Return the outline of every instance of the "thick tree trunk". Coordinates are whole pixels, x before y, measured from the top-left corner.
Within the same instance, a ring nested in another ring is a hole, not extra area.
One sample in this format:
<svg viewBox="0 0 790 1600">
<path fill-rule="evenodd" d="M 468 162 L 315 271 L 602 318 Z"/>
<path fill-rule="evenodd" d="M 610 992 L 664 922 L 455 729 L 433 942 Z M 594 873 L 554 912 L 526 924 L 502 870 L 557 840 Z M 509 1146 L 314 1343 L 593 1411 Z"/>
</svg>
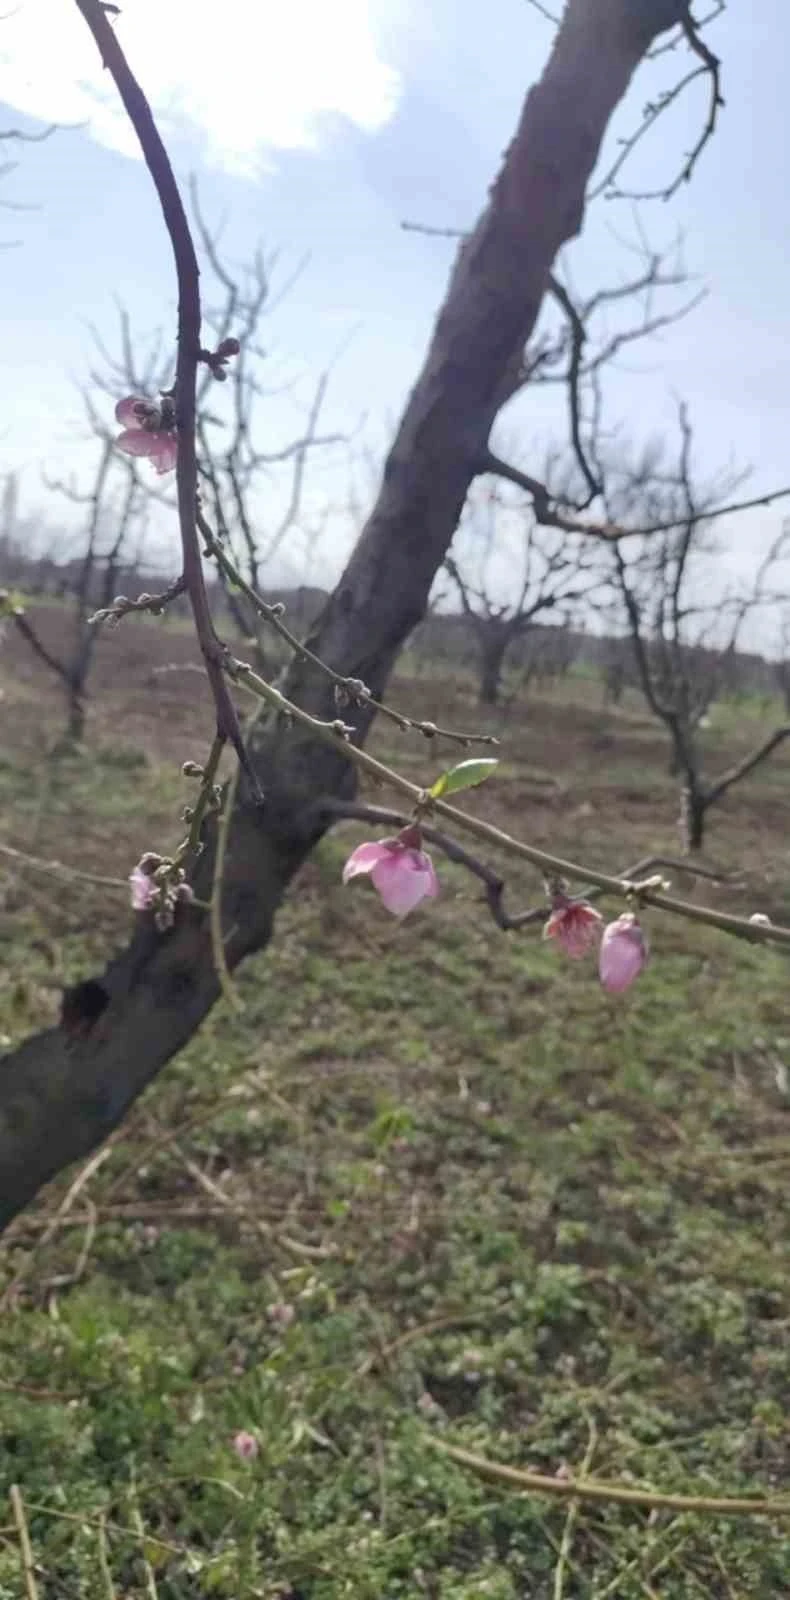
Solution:
<svg viewBox="0 0 790 1600">
<path fill-rule="evenodd" d="M 86 716 L 84 699 L 81 691 L 70 685 L 68 693 L 67 739 L 70 743 L 77 744 L 82 743 L 84 737 Z"/>
<path fill-rule="evenodd" d="M 707 797 L 695 785 L 689 782 L 682 791 L 680 825 L 683 851 L 688 854 L 702 849 L 704 841 L 705 825 L 707 806 Z"/>
<path fill-rule="evenodd" d="M 569 0 L 543 77 L 527 97 L 519 126 L 480 222 L 459 253 L 423 369 L 407 404 L 384 474 L 378 501 L 311 640 L 312 648 L 337 671 L 361 678 L 380 695 L 402 644 L 424 612 L 431 584 L 451 541 L 466 495 L 484 454 L 491 428 L 537 318 L 549 272 L 559 247 L 580 229 L 586 187 L 608 122 L 649 44 L 687 10 L 681 0 Z M 100 1143 L 168 1060 L 186 1043 L 218 996 L 206 914 L 186 907 L 172 931 L 161 936 L 141 917 L 127 949 L 100 975 L 66 997 L 64 1024 L 32 1037 L 0 1061 L 0 1225 L 6 1224 L 53 1174 Z M 326 827 L 315 805 L 326 794 L 348 794 L 354 774 L 342 754 L 295 731 L 260 726 L 251 753 L 268 800 L 258 811 L 241 795 L 231 824 L 223 903 L 231 966 L 266 943 L 288 882 Z M 317 669 L 297 660 L 290 670 L 286 692 L 319 716 L 336 715 L 331 688 Z M 213 853 L 210 840 L 198 874 L 198 892 L 207 893 Z M 370 714 L 359 709 L 353 715 L 359 740 L 366 735 Z"/>
<path fill-rule="evenodd" d="M 479 703 L 484 706 L 491 707 L 498 705 L 505 657 L 510 640 L 508 634 L 499 629 L 492 628 L 484 631 L 481 636 L 480 645 Z"/>
</svg>

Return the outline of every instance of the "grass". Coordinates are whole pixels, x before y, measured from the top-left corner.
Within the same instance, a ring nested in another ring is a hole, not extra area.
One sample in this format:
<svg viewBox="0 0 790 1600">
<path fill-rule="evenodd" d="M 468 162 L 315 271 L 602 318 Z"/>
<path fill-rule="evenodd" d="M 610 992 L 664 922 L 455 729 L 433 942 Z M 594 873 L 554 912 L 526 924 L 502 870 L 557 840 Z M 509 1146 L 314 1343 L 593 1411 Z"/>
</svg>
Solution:
<svg viewBox="0 0 790 1600">
<path fill-rule="evenodd" d="M 486 1481 L 437 1449 L 442 1442 L 562 1480 L 568 1470 L 671 1494 L 782 1496 L 790 1467 L 790 1128 L 785 1073 L 790 1047 L 785 958 L 652 917 L 653 960 L 628 998 L 607 1001 L 587 967 L 563 962 L 534 935 L 502 936 L 484 916 L 473 881 L 442 866 L 443 898 L 402 926 L 388 921 L 367 885 L 339 888 L 339 867 L 357 829 L 327 839 L 289 897 L 271 948 L 238 975 L 244 1013 L 221 1007 L 141 1102 L 90 1173 L 65 1173 L 8 1232 L 0 1254 L 0 1506 L 0 1600 L 22 1593 L 19 1504 L 25 1518 L 39 1600 L 355 1599 L 724 1600 L 790 1596 L 790 1517 L 738 1517 L 564 1501 Z M 141 850 L 173 839 L 181 788 L 176 759 L 200 754 L 204 711 L 176 687 L 143 736 L 145 689 L 120 667 L 96 707 L 88 751 L 47 763 L 33 678 L 7 675 L 3 684 L 14 730 L 0 764 L 3 841 L 121 881 Z M 636 708 L 602 714 L 591 686 L 576 684 L 506 720 L 503 778 L 474 799 L 495 822 L 611 868 L 674 845 L 675 800 L 660 739 Z M 91 970 L 129 925 L 124 893 L 7 864 L 2 876 L 0 1029 L 8 1045 L 55 1017 L 61 985 Z M 744 887 L 710 895 L 741 910 L 787 906 L 785 755 L 727 803 L 711 824 L 710 857 L 743 868 Z M 465 687 L 401 683 L 397 698 L 440 720 L 469 721 Z M 763 726 L 751 707 L 710 738 L 723 762 L 753 741 Z M 428 778 L 423 750 L 381 729 L 377 747 Z M 232 1448 L 238 1430 L 254 1433 L 259 1454 L 243 1462 Z M 514 904 L 536 898 L 535 880 L 515 875 Z"/>
</svg>

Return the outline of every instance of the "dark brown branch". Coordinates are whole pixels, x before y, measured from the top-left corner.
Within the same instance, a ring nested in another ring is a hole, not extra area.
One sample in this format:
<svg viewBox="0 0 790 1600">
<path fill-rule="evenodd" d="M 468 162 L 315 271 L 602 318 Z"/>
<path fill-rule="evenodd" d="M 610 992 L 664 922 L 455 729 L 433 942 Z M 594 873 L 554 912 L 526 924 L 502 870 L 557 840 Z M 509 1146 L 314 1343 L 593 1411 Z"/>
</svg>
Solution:
<svg viewBox="0 0 790 1600">
<path fill-rule="evenodd" d="M 30 622 L 22 608 L 18 607 L 3 610 L 1 605 L 6 596 L 0 592 L 0 616 L 4 615 L 9 616 L 20 634 L 26 641 L 35 654 L 47 668 L 58 676 L 66 684 L 69 678 L 68 667 L 43 644 L 35 628 Z"/>
<path fill-rule="evenodd" d="M 551 23 L 555 28 L 559 27 L 561 19 L 553 14 L 542 2 L 542 0 L 528 0 L 532 6 L 543 18 Z"/>
<path fill-rule="evenodd" d="M 682 515 L 631 528 L 610 522 L 596 524 L 585 522 L 560 510 L 554 503 L 546 485 L 487 450 L 478 469 L 479 474 L 491 473 L 517 485 L 531 495 L 537 521 L 543 525 L 557 528 L 564 532 L 577 534 L 611 542 L 639 536 L 647 536 L 670 531 L 682 524 Z M 769 505 L 790 495 L 790 486 L 762 495 L 698 511 L 695 518 L 700 522 Z"/>
<path fill-rule="evenodd" d="M 634 133 L 621 140 L 620 152 L 604 177 L 591 192 L 590 200 L 603 193 L 608 198 L 639 200 L 659 199 L 668 200 L 690 179 L 705 148 L 715 132 L 719 111 L 724 104 L 720 83 L 720 60 L 705 43 L 700 30 L 706 23 L 720 14 L 721 7 L 698 24 L 692 18 L 689 4 L 687 0 L 677 21 L 689 47 L 703 65 L 693 69 L 655 101 L 648 104 L 641 123 Z M 663 187 L 646 190 L 625 190 L 616 186 L 615 181 L 636 147 L 671 105 L 675 103 L 690 85 L 701 77 L 707 77 L 709 82 L 708 112 L 697 140 L 674 178 Z"/>
<path fill-rule="evenodd" d="M 143 593 L 134 600 L 122 595 L 116 596 L 110 605 L 96 612 L 90 619 L 91 623 L 96 624 L 108 621 L 116 622 L 126 615 L 137 612 L 145 612 L 159 616 L 173 600 L 186 592 L 186 582 L 182 574 L 164 590 L 156 594 Z"/>
<path fill-rule="evenodd" d="M 0 130 L 0 142 L 11 141 L 29 143 L 40 143 L 50 138 L 59 128 L 59 124 L 51 124 L 40 132 L 32 133 L 13 128 Z"/>
<path fill-rule="evenodd" d="M 549 277 L 549 290 L 563 311 L 569 322 L 571 337 L 570 352 L 566 377 L 571 438 L 576 458 L 588 488 L 590 501 L 600 494 L 601 487 L 587 459 L 581 435 L 581 411 L 580 382 L 582 361 L 586 335 L 584 323 L 566 288 L 554 274 Z"/>
<path fill-rule="evenodd" d="M 196 525 L 197 469 L 195 438 L 197 373 L 201 347 L 201 312 L 198 263 L 189 226 L 172 167 L 146 97 L 130 69 L 100 0 L 75 0 L 97 44 L 104 66 L 110 72 L 139 143 L 156 190 L 172 248 L 178 286 L 178 341 L 175 390 L 178 449 L 176 472 L 178 512 L 182 546 L 183 576 L 215 704 L 218 734 L 232 744 L 257 799 L 262 799 L 259 783 L 246 752 L 235 707 L 223 670 L 223 651 L 215 632 L 205 582 Z"/>
<path fill-rule="evenodd" d="M 790 725 L 784 725 L 776 729 L 755 749 L 740 761 L 732 766 L 715 781 L 706 788 L 704 796 L 706 808 L 714 804 L 735 784 L 748 775 L 772 754 L 774 750 L 790 736 Z"/>
</svg>

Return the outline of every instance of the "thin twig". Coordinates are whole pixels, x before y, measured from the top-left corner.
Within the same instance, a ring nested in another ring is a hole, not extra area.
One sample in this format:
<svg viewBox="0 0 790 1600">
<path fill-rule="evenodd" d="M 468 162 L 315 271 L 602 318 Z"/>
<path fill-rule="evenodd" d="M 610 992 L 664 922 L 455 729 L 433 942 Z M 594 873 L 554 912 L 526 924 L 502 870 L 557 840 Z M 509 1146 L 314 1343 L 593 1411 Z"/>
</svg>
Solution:
<svg viewBox="0 0 790 1600">
<path fill-rule="evenodd" d="M 502 478 L 525 490 L 532 498 L 536 520 L 543 525 L 609 542 L 648 536 L 670 531 L 682 525 L 684 519 L 681 514 L 666 521 L 658 521 L 642 527 L 626 527 L 612 523 L 588 523 L 559 509 L 545 484 L 487 450 L 479 469 L 480 474 L 489 473 Z M 698 511 L 695 520 L 700 522 L 765 506 L 790 495 L 790 486 L 766 494 Z"/>
<path fill-rule="evenodd" d="M 68 1272 L 58 1274 L 46 1280 L 39 1286 L 41 1290 L 49 1291 L 70 1286 L 79 1281 L 85 1271 L 95 1237 L 98 1218 L 97 1207 L 86 1197 L 88 1212 L 84 1238 L 74 1268 Z"/>
<path fill-rule="evenodd" d="M 580 1501 L 574 1498 L 570 1503 L 566 1517 L 554 1575 L 553 1600 L 563 1600 L 565 1572 L 569 1564 L 576 1523 L 578 1519 Z M 597 1432 L 594 1417 L 588 1416 L 588 1443 L 582 1463 L 580 1467 L 577 1481 L 581 1482 L 587 1478 L 593 1459 L 597 1443 Z"/>
<path fill-rule="evenodd" d="M 253 1227 L 261 1236 L 280 1244 L 284 1250 L 298 1257 L 311 1260 L 332 1258 L 334 1251 L 322 1246 L 309 1245 L 280 1232 L 251 1211 L 242 1203 L 230 1196 L 217 1184 L 174 1142 L 172 1147 L 188 1173 L 203 1190 L 238 1218 Z"/>
<path fill-rule="evenodd" d="M 35 1565 L 22 1495 L 17 1484 L 11 1484 L 10 1497 L 13 1514 L 19 1540 L 24 1581 L 27 1600 L 38 1600 L 38 1589 L 35 1576 Z"/>
<path fill-rule="evenodd" d="M 62 1220 L 68 1213 L 74 1201 L 85 1186 L 108 1158 L 112 1150 L 114 1141 L 111 1135 L 110 1140 L 101 1147 L 85 1164 L 78 1172 L 57 1209 L 20 1270 L 6 1287 L 0 1301 L 0 1309 L 7 1307 L 12 1301 L 16 1292 L 28 1274 L 33 1263 L 41 1251 L 49 1242 Z"/>
<path fill-rule="evenodd" d="M 4 1379 L 0 1379 L 0 1390 L 22 1395 L 26 1398 L 47 1403 L 67 1403 L 84 1399 L 83 1394 L 75 1391 L 61 1391 L 37 1388 L 26 1384 L 21 1384 Z"/>
<path fill-rule="evenodd" d="M 620 151 L 606 174 L 590 192 L 590 201 L 603 194 L 610 199 L 629 199 L 633 200 L 660 199 L 667 201 L 690 179 L 705 148 L 715 132 L 719 111 L 724 104 L 720 83 L 720 61 L 702 39 L 700 30 L 705 21 L 714 20 L 721 8 L 699 23 L 693 21 L 688 4 L 679 24 L 690 50 L 700 59 L 701 65 L 691 70 L 670 89 L 663 92 L 646 107 L 642 121 L 632 134 L 620 140 Z M 665 186 L 644 190 L 627 190 L 616 187 L 615 180 L 637 146 L 659 119 L 680 97 L 691 84 L 706 75 L 709 82 L 709 98 L 707 115 L 696 141 L 673 179 Z"/>
<path fill-rule="evenodd" d="M 601 493 L 601 486 L 588 461 L 581 435 L 580 375 L 586 334 L 584 323 L 566 288 L 553 273 L 548 280 L 549 291 L 560 306 L 568 320 L 571 332 L 571 343 L 566 379 L 568 390 L 569 416 L 571 437 L 577 461 L 587 484 L 591 500 Z"/>
<path fill-rule="evenodd" d="M 102 1511 L 99 1516 L 98 1539 L 98 1557 L 99 1569 L 106 1592 L 106 1600 L 116 1600 L 115 1591 L 110 1564 L 106 1514 Z"/>
<path fill-rule="evenodd" d="M 172 601 L 186 592 L 186 583 L 182 574 L 162 591 L 156 594 L 143 593 L 133 600 L 121 595 L 115 598 L 111 606 L 99 610 L 88 619 L 91 624 L 98 625 L 106 621 L 118 622 L 123 617 L 131 613 L 146 612 L 156 616 L 162 613 Z"/>
<path fill-rule="evenodd" d="M 369 706 L 378 714 L 392 721 L 403 731 L 417 731 L 428 739 L 441 738 L 468 747 L 474 744 L 495 747 L 500 743 L 494 735 L 465 732 L 440 727 L 430 721 L 414 719 L 375 699 L 363 682 L 337 673 L 312 652 L 283 622 L 281 605 L 266 602 L 244 578 L 226 551 L 216 538 L 203 513 L 198 510 L 198 525 L 208 553 L 215 559 L 220 569 L 245 596 L 260 617 L 266 621 L 295 654 L 320 670 L 334 684 L 339 704 L 343 702 Z"/>
<path fill-rule="evenodd" d="M 92 884 L 96 886 L 121 890 L 128 894 L 129 890 L 128 880 L 121 880 L 87 872 L 53 860 L 47 861 L 0 842 L 0 854 L 5 856 L 29 868 L 46 873 Z"/>
<path fill-rule="evenodd" d="M 158 1591 L 155 1575 L 145 1550 L 146 1533 L 138 1501 L 135 1480 L 132 1476 L 129 1491 L 130 1519 L 138 1537 L 140 1545 L 139 1555 L 145 1578 L 146 1589 L 148 1600 L 158 1600 Z"/>
<path fill-rule="evenodd" d="M 727 1516 L 773 1516 L 790 1517 L 790 1499 L 749 1497 L 697 1496 L 658 1493 L 650 1490 L 587 1478 L 561 1478 L 515 1468 L 452 1445 L 433 1435 L 425 1433 L 426 1441 L 461 1466 L 469 1469 L 484 1479 L 501 1482 L 521 1491 L 606 1504 L 618 1504 L 652 1509 Z"/>
<path fill-rule="evenodd" d="M 100 1525 L 98 1518 L 82 1512 L 67 1512 L 48 1504 L 34 1502 L 28 1499 L 26 1503 L 27 1510 L 35 1512 L 84 1527 L 88 1526 L 96 1528 Z M 186 1547 L 161 1538 L 153 1533 L 144 1531 L 144 1536 L 147 1543 L 154 1545 L 169 1553 L 183 1558 L 188 1553 Z M 103 1511 L 102 1516 L 106 1527 L 125 1537 L 139 1537 L 138 1529 L 118 1523 L 108 1518 Z"/>
<path fill-rule="evenodd" d="M 230 824 L 241 766 L 237 763 L 226 787 L 216 830 L 212 888 L 210 902 L 210 926 L 214 964 L 223 995 L 233 1010 L 240 1014 L 244 1009 L 244 1003 L 230 973 L 227 960 L 222 923 L 222 894 L 225 864 Z"/>
</svg>

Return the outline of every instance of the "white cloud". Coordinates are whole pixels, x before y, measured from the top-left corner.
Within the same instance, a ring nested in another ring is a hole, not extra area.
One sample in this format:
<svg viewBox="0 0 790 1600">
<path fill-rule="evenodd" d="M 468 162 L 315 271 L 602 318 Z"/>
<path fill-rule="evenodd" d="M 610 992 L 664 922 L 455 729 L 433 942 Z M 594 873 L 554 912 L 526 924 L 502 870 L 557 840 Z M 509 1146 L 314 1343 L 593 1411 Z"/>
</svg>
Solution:
<svg viewBox="0 0 790 1600">
<path fill-rule="evenodd" d="M 325 114 L 342 115 L 363 130 L 372 131 L 387 123 L 396 106 L 400 88 L 398 74 L 379 57 L 370 14 L 383 0 L 202 0 L 121 0 L 123 10 L 114 23 L 131 65 L 161 121 L 162 130 L 202 138 L 208 161 L 243 175 L 255 174 L 266 148 L 311 148 L 318 142 L 318 121 Z M 139 153 L 109 77 L 100 66 L 96 46 L 75 5 L 67 0 L 23 0 L 0 20 L 0 100 L 46 122 L 88 122 L 93 138 L 132 157 Z"/>
</svg>

